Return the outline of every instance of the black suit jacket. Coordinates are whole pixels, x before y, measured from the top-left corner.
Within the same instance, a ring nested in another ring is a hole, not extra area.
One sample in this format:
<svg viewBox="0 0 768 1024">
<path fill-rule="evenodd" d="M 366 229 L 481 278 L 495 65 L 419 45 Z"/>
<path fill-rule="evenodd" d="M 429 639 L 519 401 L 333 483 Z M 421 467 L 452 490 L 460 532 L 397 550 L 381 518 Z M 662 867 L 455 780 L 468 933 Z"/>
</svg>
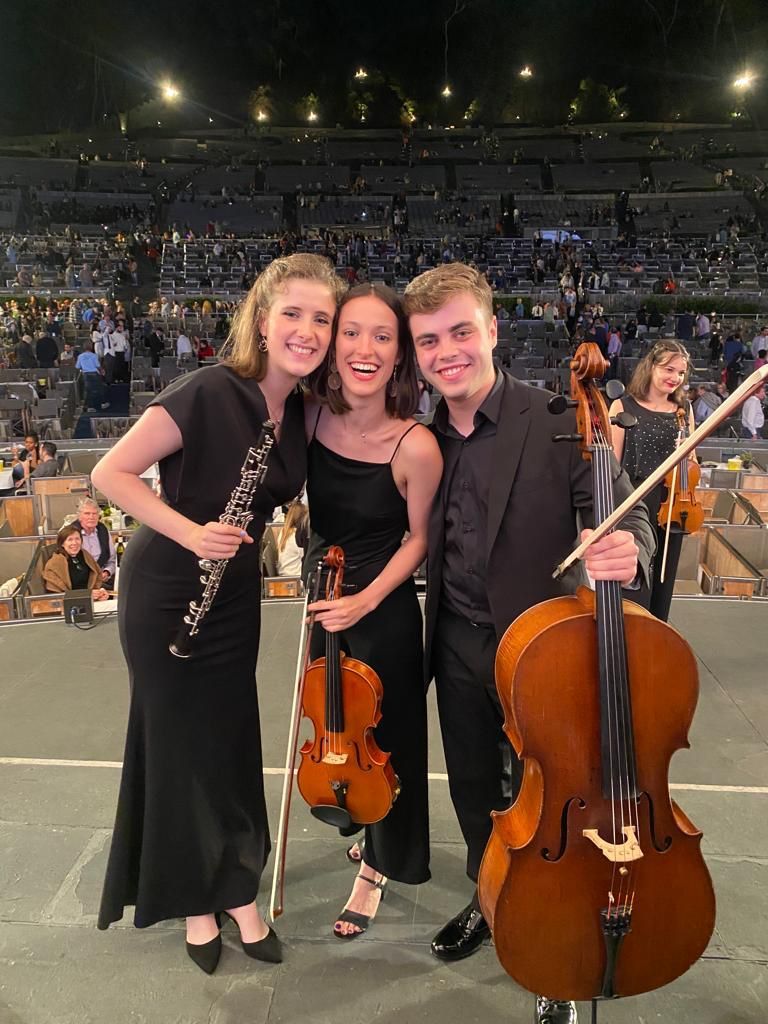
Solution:
<svg viewBox="0 0 768 1024">
<path fill-rule="evenodd" d="M 577 544 L 579 528 L 593 526 L 591 464 L 582 458 L 579 444 L 552 441 L 552 434 L 576 432 L 575 415 L 572 411 L 554 417 L 546 408 L 552 393 L 525 384 L 503 372 L 503 396 L 494 449 L 495 474 L 491 482 L 488 502 L 486 583 L 493 620 L 499 638 L 518 615 L 536 603 L 573 591 L 580 578 L 577 571 L 560 580 L 551 579 L 553 570 Z M 429 524 L 426 615 L 426 655 L 427 679 L 431 679 L 431 649 L 441 594 L 447 480 L 443 480 L 436 496 Z M 640 572 L 647 583 L 657 539 L 644 504 L 640 503 L 624 519 L 620 528 L 632 531 L 638 544 Z M 633 490 L 628 477 L 613 458 L 614 492 L 617 504 Z M 446 442 L 443 434 L 434 430 L 440 446 Z"/>
</svg>

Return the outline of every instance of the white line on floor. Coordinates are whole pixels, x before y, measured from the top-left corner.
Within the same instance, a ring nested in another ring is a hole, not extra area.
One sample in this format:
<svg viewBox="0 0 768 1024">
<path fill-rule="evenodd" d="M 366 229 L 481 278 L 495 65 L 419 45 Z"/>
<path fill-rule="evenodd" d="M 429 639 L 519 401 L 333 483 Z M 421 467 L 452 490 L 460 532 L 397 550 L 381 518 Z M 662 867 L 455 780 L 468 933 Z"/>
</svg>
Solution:
<svg viewBox="0 0 768 1024">
<path fill-rule="evenodd" d="M 108 768 L 118 769 L 122 767 L 122 762 L 114 761 L 43 758 L 0 757 L 0 765 L 18 766 Z M 712 792 L 719 793 L 738 793 L 768 795 L 768 786 L 743 786 L 677 783 L 670 783 L 670 789 L 681 791 Z M 263 770 L 265 775 L 278 776 L 284 775 L 286 769 L 268 767 Z M 447 781 L 448 777 L 446 773 L 429 773 L 428 778 L 432 781 Z"/>
</svg>

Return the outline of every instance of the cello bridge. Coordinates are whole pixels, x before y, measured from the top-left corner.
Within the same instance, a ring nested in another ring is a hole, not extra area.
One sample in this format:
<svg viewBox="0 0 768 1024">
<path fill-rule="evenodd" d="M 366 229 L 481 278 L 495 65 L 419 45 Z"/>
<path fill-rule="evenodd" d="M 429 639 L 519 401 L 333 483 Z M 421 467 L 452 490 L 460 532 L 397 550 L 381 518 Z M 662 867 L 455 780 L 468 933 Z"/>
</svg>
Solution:
<svg viewBox="0 0 768 1024">
<path fill-rule="evenodd" d="M 346 764 L 348 758 L 348 754 L 342 753 L 327 752 L 322 759 L 322 763 L 330 765 L 342 765 Z"/>
<path fill-rule="evenodd" d="M 621 829 L 625 839 L 621 844 L 610 843 L 601 838 L 597 829 L 584 829 L 582 834 L 593 843 L 611 863 L 625 863 L 637 860 L 643 857 L 643 852 L 637 839 L 635 826 L 626 826 Z"/>
</svg>

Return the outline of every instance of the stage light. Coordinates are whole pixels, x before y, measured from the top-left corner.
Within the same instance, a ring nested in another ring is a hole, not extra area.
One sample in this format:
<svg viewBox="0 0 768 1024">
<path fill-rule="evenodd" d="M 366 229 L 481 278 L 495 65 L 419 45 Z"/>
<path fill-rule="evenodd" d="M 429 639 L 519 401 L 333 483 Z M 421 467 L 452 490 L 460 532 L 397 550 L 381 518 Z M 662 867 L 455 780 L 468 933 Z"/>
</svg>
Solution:
<svg viewBox="0 0 768 1024">
<path fill-rule="evenodd" d="M 526 65 L 520 70 L 519 75 L 520 77 L 526 79 L 533 77 L 533 69 L 528 65 Z"/>
<path fill-rule="evenodd" d="M 354 78 L 358 80 L 363 80 L 368 77 L 368 73 L 363 67 L 359 67 L 355 73 Z"/>
<path fill-rule="evenodd" d="M 162 96 L 166 101 L 171 102 L 177 100 L 180 96 L 180 90 L 170 82 L 164 82 L 161 87 Z"/>
<path fill-rule="evenodd" d="M 751 71 L 746 71 L 732 82 L 733 87 L 741 91 L 748 90 L 754 82 L 756 77 Z"/>
<path fill-rule="evenodd" d="M 452 95 L 452 91 L 450 85 L 446 84 L 441 93 L 444 98 L 448 98 Z"/>
<path fill-rule="evenodd" d="M 315 122 L 318 118 L 318 114 L 313 110 L 309 112 L 308 116 L 308 120 L 311 122 Z"/>
<path fill-rule="evenodd" d="M 160 121 L 158 120 L 156 123 L 157 127 L 161 127 L 162 125 Z"/>
<path fill-rule="evenodd" d="M 209 124 L 213 124 L 214 122 L 212 117 L 209 117 L 208 120 Z"/>
<path fill-rule="evenodd" d="M 262 122 L 268 120 L 268 114 L 263 110 L 259 110 L 257 113 L 257 121 Z"/>
</svg>

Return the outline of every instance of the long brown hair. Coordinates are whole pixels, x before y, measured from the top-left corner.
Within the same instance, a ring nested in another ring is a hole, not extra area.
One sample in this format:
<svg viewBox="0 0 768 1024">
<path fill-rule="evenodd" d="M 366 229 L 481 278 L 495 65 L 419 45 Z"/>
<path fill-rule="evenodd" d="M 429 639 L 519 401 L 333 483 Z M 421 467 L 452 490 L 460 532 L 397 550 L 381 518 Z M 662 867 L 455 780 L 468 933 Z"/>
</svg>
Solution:
<svg viewBox="0 0 768 1024">
<path fill-rule="evenodd" d="M 410 330 L 402 302 L 396 292 L 387 286 L 378 282 L 367 282 L 358 285 L 349 290 L 339 304 L 336 320 L 337 331 L 341 312 L 346 304 L 356 298 L 372 296 L 384 303 L 396 316 L 398 328 L 398 355 L 396 368 L 397 392 L 395 396 L 390 395 L 388 388 L 385 394 L 385 406 L 387 414 L 392 418 L 407 419 L 412 416 L 418 406 L 419 395 L 414 353 Z M 350 406 L 344 398 L 341 390 L 329 389 L 328 384 L 331 363 L 335 358 L 335 334 L 322 365 L 309 376 L 309 384 L 313 395 L 318 402 L 327 406 L 334 415 L 342 414 L 350 410 Z"/>
<path fill-rule="evenodd" d="M 278 550 L 282 552 L 292 532 L 295 532 L 308 518 L 309 513 L 307 506 L 299 499 L 295 499 L 290 505 L 286 514 L 282 528 L 278 540 Z"/>
<path fill-rule="evenodd" d="M 689 377 L 691 366 L 691 360 L 689 352 L 681 342 L 669 339 L 657 342 L 649 352 L 640 361 L 635 369 L 627 389 L 628 394 L 641 401 L 646 400 L 650 389 L 654 367 L 668 363 L 672 358 L 681 357 L 686 360 L 686 367 L 684 379 L 675 391 L 669 397 L 669 401 L 682 408 L 685 404 L 685 387 Z"/>
<path fill-rule="evenodd" d="M 273 260 L 258 277 L 236 312 L 230 332 L 221 350 L 224 363 L 233 368 L 240 376 L 262 381 L 267 373 L 268 354 L 259 349 L 261 339 L 260 322 L 267 316 L 278 291 L 284 288 L 288 280 L 295 278 L 315 281 L 326 286 L 335 303 L 339 301 L 346 287 L 327 258 L 312 254 L 295 254 Z"/>
</svg>

